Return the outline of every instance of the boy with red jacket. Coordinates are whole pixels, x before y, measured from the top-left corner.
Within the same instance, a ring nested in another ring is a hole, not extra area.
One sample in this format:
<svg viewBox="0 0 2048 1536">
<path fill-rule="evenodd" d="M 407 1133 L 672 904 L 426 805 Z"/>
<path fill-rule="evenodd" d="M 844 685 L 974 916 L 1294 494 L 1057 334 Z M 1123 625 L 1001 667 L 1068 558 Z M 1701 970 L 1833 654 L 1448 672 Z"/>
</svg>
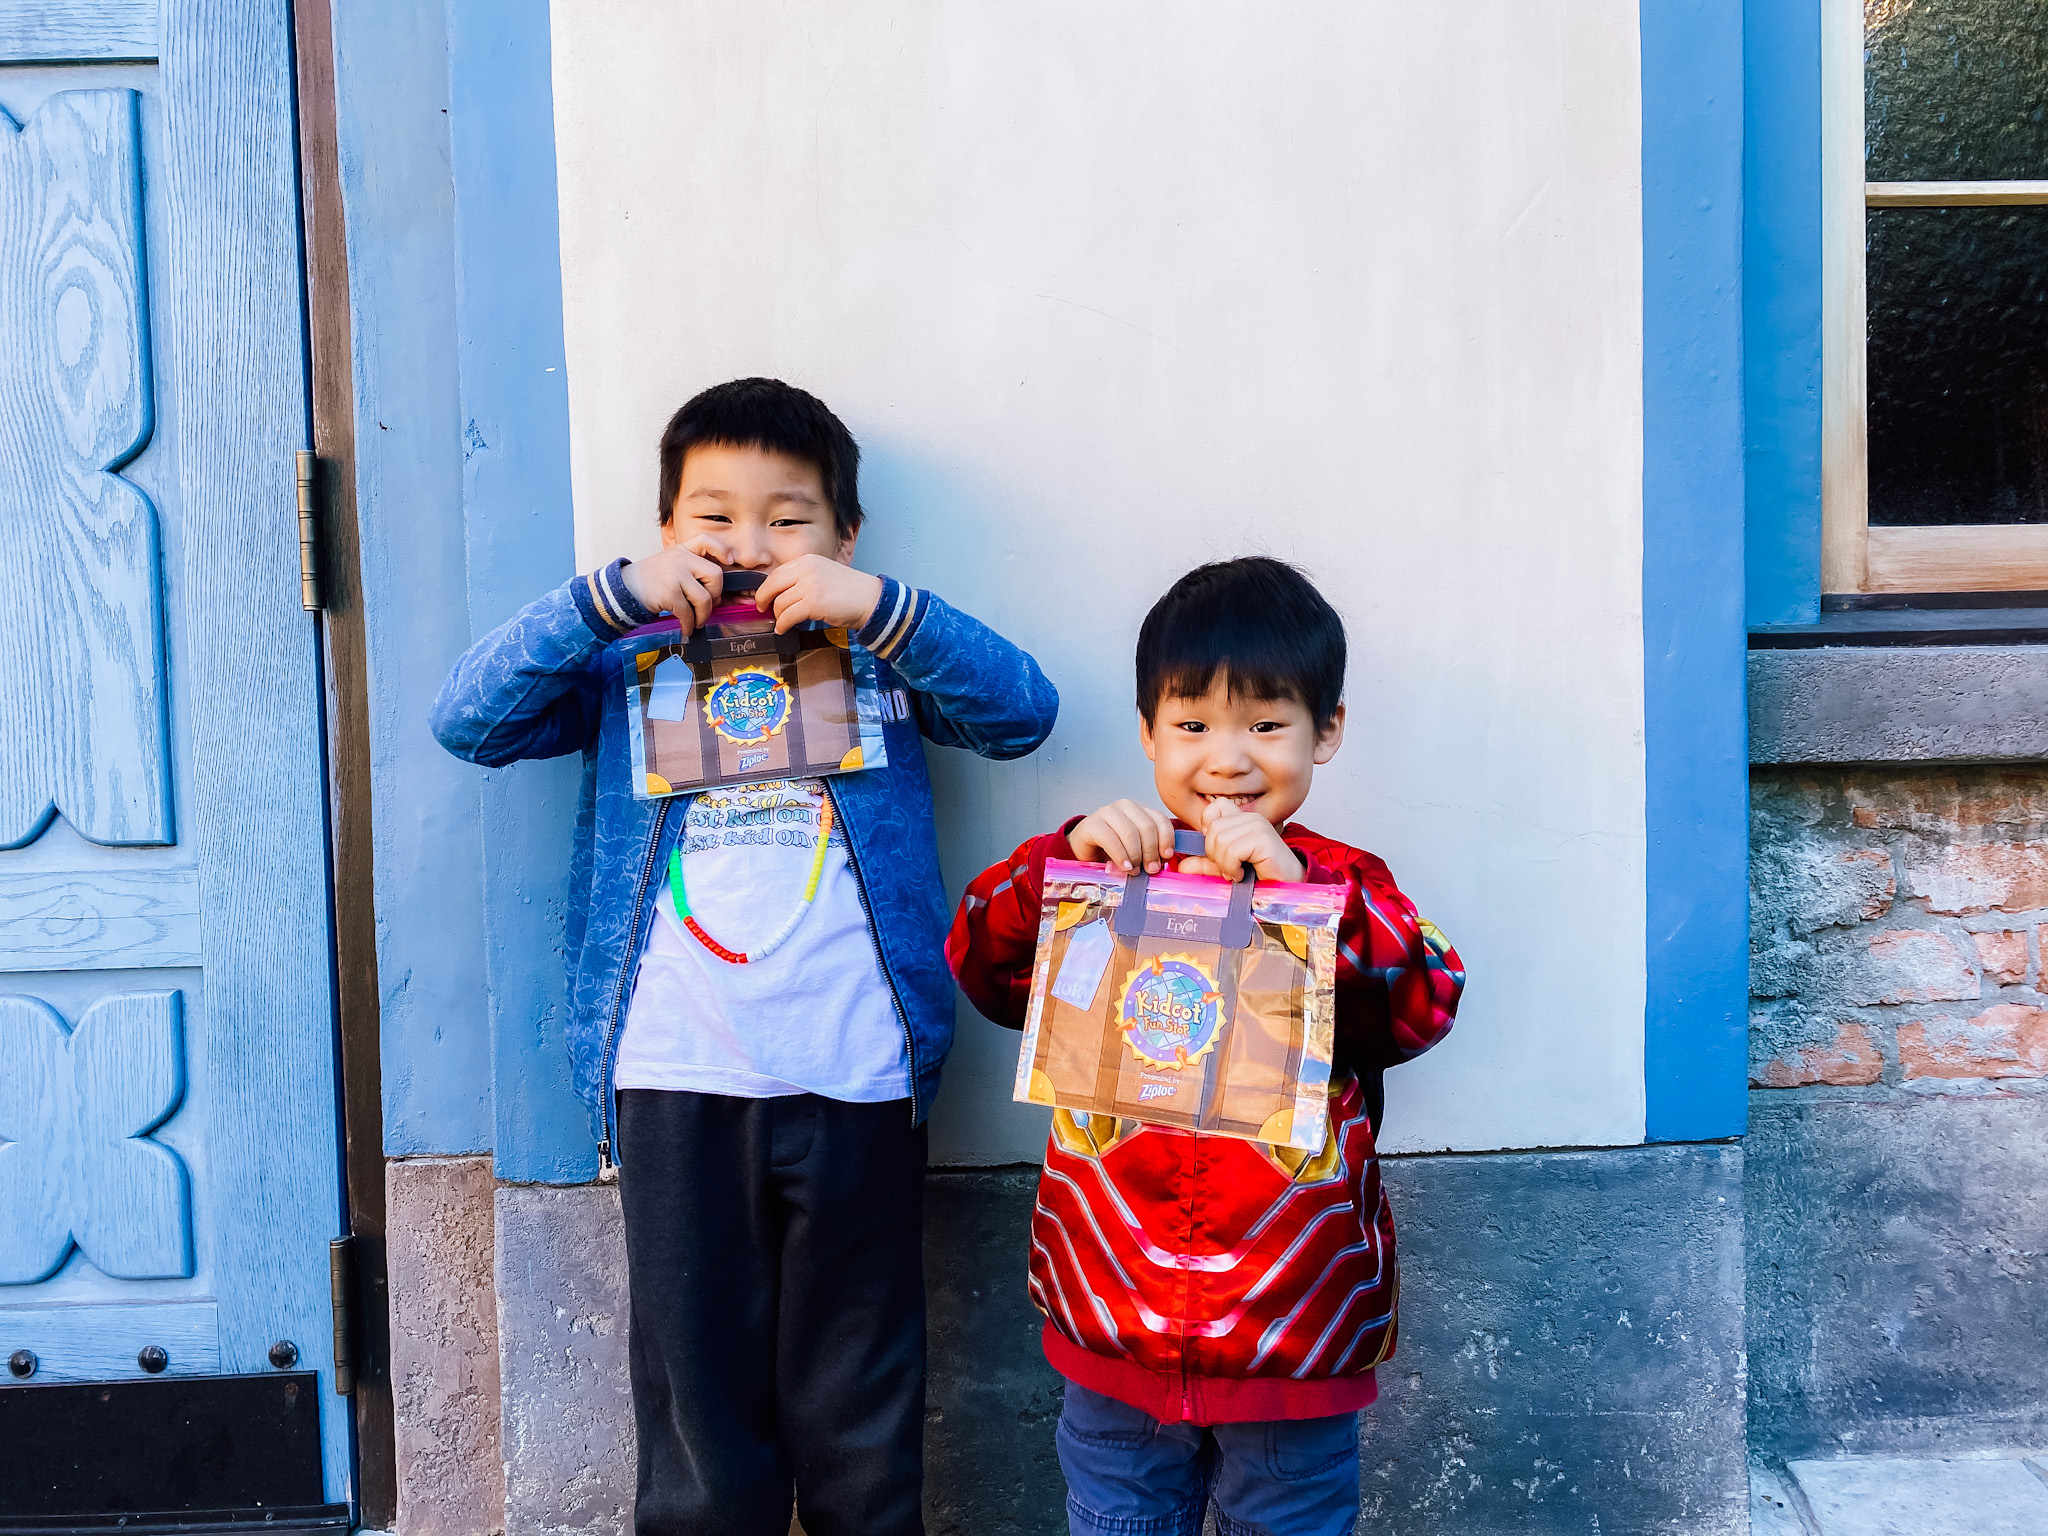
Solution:
<svg viewBox="0 0 2048 1536">
<path fill-rule="evenodd" d="M 1374 1368 L 1393 1352 L 1397 1287 L 1393 1226 L 1373 1144 L 1382 1070 L 1434 1046 L 1449 1030 L 1465 976 L 1455 950 L 1414 911 L 1379 858 L 1288 822 L 1343 739 L 1346 645 L 1342 621 L 1297 569 L 1272 559 L 1251 558 L 1201 567 L 1179 580 L 1146 616 L 1136 651 L 1140 733 L 1166 812 L 1123 799 L 1030 842 L 971 882 L 946 947 L 963 991 L 991 1021 L 1020 1028 L 1029 995 L 1046 858 L 1105 860 L 1118 868 L 1313 882 L 1348 886 L 1336 967 L 1335 1057 L 1326 1143 L 1315 1153 L 1102 1116 L 1055 1112 L 1033 1220 L 1029 1287 L 1046 1321 L 1043 1349 L 1068 1383 L 1057 1438 L 1073 1533 L 1195 1533 L 1212 1501 L 1222 1536 L 1331 1536 L 1351 1530 L 1358 1510 L 1357 1411 L 1375 1399 Z M 1175 858 L 1176 827 L 1204 833 L 1203 855 Z"/>
</svg>

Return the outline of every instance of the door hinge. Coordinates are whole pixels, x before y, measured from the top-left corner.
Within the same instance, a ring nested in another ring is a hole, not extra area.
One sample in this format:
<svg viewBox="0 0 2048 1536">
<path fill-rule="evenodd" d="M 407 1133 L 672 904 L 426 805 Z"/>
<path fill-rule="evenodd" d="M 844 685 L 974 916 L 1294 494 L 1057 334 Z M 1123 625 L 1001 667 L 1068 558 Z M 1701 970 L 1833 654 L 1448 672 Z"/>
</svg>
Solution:
<svg viewBox="0 0 2048 1536">
<path fill-rule="evenodd" d="M 329 1246 L 334 1368 L 333 1383 L 336 1394 L 346 1396 L 355 1392 L 356 1360 L 355 1356 L 357 1272 L 354 1236 L 331 1239 Z"/>
<path fill-rule="evenodd" d="M 310 450 L 297 450 L 296 457 L 297 496 L 301 560 L 302 606 L 306 611 L 320 611 L 325 605 L 321 558 L 321 533 L 316 484 L 318 460 Z"/>
</svg>

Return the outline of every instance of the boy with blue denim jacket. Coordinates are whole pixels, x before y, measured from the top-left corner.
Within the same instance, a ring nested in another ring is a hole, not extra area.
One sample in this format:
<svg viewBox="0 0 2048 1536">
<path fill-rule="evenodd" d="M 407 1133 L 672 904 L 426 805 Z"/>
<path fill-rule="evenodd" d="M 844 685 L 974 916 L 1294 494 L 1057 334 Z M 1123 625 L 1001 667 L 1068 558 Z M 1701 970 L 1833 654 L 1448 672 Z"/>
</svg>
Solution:
<svg viewBox="0 0 2048 1536">
<path fill-rule="evenodd" d="M 706 390 L 677 412 L 661 440 L 661 553 L 580 576 L 528 606 L 462 657 L 436 700 L 433 729 L 450 752 L 486 766 L 581 751 L 585 759 L 567 918 L 572 1078 L 594 1113 L 602 1168 L 618 1162 L 632 1301 L 630 1364 L 640 1446 L 636 1531 L 785 1536 L 793 1497 L 810 1536 L 920 1532 L 925 1310 L 919 1257 L 925 1119 L 952 1036 L 953 986 L 943 950 L 948 924 L 921 736 L 998 760 L 1030 753 L 1052 729 L 1058 697 L 1029 655 L 928 593 L 851 567 L 860 522 L 855 441 L 821 401 L 779 381 L 749 378 Z M 816 780 L 747 785 L 650 801 L 635 797 L 618 637 L 669 612 L 688 630 L 708 618 L 733 568 L 766 572 L 754 601 L 783 631 L 809 620 L 844 629 L 875 658 L 888 766 Z"/>
</svg>

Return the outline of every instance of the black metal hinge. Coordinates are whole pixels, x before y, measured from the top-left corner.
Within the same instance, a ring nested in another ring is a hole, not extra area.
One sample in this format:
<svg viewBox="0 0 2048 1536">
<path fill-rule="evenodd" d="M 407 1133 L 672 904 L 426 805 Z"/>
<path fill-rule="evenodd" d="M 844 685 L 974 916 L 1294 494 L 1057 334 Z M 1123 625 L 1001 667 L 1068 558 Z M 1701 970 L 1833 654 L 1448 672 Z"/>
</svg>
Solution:
<svg viewBox="0 0 2048 1536">
<path fill-rule="evenodd" d="M 306 611 L 319 611 L 325 607 L 324 587 L 322 578 L 320 517 L 317 493 L 317 459 L 311 451 L 299 449 L 296 453 L 297 498 L 301 560 L 302 605 Z"/>
</svg>

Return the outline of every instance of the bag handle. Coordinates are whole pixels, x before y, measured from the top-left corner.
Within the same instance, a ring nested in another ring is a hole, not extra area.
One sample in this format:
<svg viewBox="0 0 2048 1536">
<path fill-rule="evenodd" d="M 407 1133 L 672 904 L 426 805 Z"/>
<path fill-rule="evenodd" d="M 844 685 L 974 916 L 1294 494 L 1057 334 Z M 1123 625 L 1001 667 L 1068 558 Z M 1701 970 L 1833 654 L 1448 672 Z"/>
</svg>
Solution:
<svg viewBox="0 0 2048 1536">
<path fill-rule="evenodd" d="M 732 598 L 756 593 L 766 580 L 762 571 L 725 568 L 722 574 L 721 598 Z M 798 631 L 824 628 L 812 620 L 773 637 L 776 656 L 784 663 L 794 661 L 802 651 Z M 711 641 L 700 624 L 684 641 L 683 654 L 686 661 L 697 666 L 708 666 L 712 659 Z"/>
<path fill-rule="evenodd" d="M 1112 918 L 1112 930 L 1119 936 L 1132 939 L 1145 936 L 1211 943 L 1230 949 L 1248 949 L 1256 929 L 1251 910 L 1255 882 L 1253 869 L 1247 864 L 1240 880 L 1233 885 L 1228 908 L 1222 916 L 1156 911 L 1149 909 L 1150 876 L 1140 868 L 1125 876 L 1122 898 Z M 1207 842 L 1200 831 L 1175 830 L 1174 852 L 1183 856 L 1202 854 Z"/>
</svg>

